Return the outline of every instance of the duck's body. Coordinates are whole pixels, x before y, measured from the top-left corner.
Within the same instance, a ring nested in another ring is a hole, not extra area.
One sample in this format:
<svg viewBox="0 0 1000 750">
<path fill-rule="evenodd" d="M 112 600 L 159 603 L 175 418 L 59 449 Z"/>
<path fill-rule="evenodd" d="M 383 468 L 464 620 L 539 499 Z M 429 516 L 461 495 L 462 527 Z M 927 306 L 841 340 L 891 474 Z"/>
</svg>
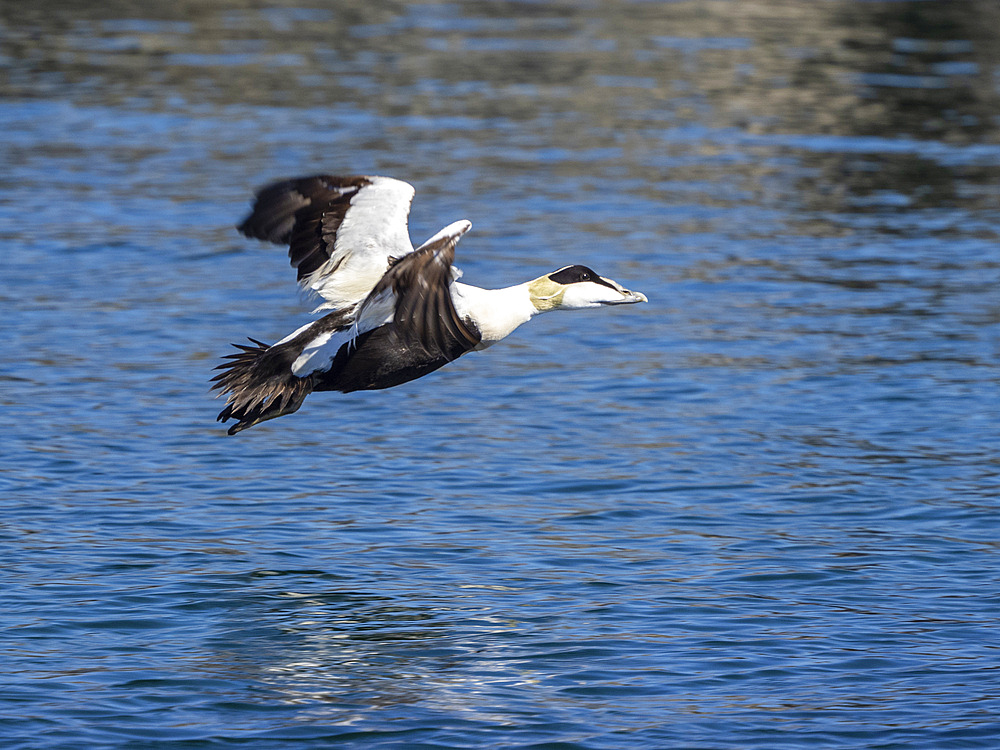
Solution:
<svg viewBox="0 0 1000 750">
<path fill-rule="evenodd" d="M 500 289 L 483 289 L 456 281 L 460 274 L 452 265 L 456 243 L 472 225 L 467 221 L 454 222 L 414 250 L 408 238 L 407 217 L 414 190 L 409 184 L 389 178 L 316 176 L 278 182 L 259 190 L 251 213 L 238 229 L 247 236 L 290 245 L 289 254 L 301 285 L 326 299 L 318 310 L 333 310 L 270 346 L 252 339 L 253 346 L 238 345 L 212 386 L 229 396 L 218 420 L 238 419 L 228 432 L 233 434 L 260 422 L 296 411 L 310 392 L 328 390 L 346 392 L 389 388 L 425 376 L 469 351 L 483 349 L 501 340 L 534 315 L 554 309 L 573 309 L 645 301 L 645 295 L 629 291 L 583 266 L 569 266 L 526 283 Z"/>
</svg>

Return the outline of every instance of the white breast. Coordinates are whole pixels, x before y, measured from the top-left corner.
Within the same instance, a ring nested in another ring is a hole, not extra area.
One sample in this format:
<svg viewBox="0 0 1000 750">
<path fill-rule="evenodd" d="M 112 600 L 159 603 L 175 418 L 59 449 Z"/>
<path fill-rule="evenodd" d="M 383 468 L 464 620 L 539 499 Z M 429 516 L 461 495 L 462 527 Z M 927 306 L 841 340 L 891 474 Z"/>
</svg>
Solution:
<svg viewBox="0 0 1000 750">
<path fill-rule="evenodd" d="M 477 327 L 483 339 L 477 349 L 483 349 L 503 339 L 538 312 L 531 302 L 526 284 L 500 289 L 484 289 L 460 283 L 453 283 L 451 287 L 452 297 L 456 310 L 460 317 L 470 319 Z"/>
</svg>

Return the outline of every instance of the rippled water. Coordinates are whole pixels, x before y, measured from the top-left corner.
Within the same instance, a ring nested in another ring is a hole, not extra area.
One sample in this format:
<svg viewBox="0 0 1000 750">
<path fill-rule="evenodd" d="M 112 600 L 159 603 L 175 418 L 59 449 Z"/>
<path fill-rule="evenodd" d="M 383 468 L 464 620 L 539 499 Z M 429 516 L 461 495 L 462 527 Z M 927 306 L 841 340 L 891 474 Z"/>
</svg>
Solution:
<svg viewBox="0 0 1000 750">
<path fill-rule="evenodd" d="M 1000 14 L 992 2 L 473 3 L 254 7 L 224 1 L 193 3 L 0 5 L 0 308 L 6 347 L 0 360 L 3 626 L 0 731 L 4 748 L 213 747 L 903 748 L 995 748 L 1000 731 L 997 371 L 1000 315 Z M 649 305 L 540 317 L 501 345 L 392 392 L 313 395 L 299 413 L 226 438 L 206 388 L 219 354 L 246 335 L 274 341 L 308 319 L 283 253 L 234 233 L 252 189 L 268 179 L 317 171 L 392 174 L 418 187 L 410 227 L 416 240 L 461 217 L 474 222 L 458 253 L 468 282 L 501 287 L 579 261 L 648 294 Z"/>
</svg>

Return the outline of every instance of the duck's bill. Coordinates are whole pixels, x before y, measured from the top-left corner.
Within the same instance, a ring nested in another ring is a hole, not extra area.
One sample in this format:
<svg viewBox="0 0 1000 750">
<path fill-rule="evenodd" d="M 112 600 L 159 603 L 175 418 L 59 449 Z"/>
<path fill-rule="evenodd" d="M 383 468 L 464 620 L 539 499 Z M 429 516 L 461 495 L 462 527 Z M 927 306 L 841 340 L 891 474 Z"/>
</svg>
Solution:
<svg viewBox="0 0 1000 750">
<path fill-rule="evenodd" d="M 647 297 L 642 292 L 634 292 L 627 290 L 621 290 L 621 298 L 608 301 L 604 303 L 610 305 L 639 303 L 648 301 Z"/>
</svg>

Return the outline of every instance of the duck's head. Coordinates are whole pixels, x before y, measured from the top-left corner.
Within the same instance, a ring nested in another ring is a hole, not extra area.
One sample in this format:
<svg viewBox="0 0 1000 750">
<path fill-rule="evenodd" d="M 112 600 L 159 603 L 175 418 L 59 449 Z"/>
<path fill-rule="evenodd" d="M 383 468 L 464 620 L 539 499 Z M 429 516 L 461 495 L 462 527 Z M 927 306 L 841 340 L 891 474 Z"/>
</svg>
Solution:
<svg viewBox="0 0 1000 750">
<path fill-rule="evenodd" d="M 528 287 L 531 300 L 536 309 L 541 312 L 557 309 L 580 309 L 610 305 L 629 304 L 648 301 L 643 293 L 629 291 L 613 280 L 601 276 L 588 267 L 581 265 L 571 265 L 539 278 L 529 283 Z"/>
</svg>

